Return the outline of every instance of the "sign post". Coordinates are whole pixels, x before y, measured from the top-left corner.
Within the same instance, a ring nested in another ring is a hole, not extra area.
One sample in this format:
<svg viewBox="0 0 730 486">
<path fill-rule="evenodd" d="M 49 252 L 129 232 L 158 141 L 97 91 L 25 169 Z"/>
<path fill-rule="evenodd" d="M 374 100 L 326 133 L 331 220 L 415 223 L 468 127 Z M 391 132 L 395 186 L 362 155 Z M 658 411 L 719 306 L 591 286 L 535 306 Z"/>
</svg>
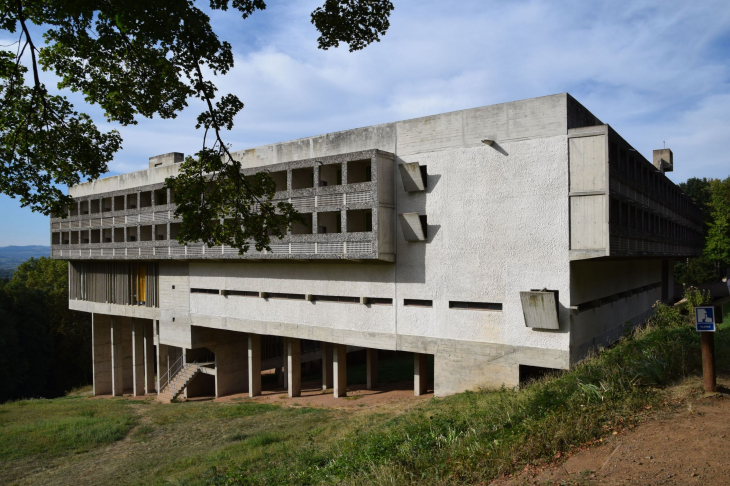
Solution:
<svg viewBox="0 0 730 486">
<path fill-rule="evenodd" d="M 697 306 L 695 310 L 696 331 L 701 332 L 701 344 L 703 375 L 703 380 L 705 392 L 712 392 L 716 391 L 716 378 L 715 367 L 714 344 L 714 334 L 716 330 L 716 308 L 712 306 Z M 721 309 L 719 316 L 722 316 Z"/>
</svg>

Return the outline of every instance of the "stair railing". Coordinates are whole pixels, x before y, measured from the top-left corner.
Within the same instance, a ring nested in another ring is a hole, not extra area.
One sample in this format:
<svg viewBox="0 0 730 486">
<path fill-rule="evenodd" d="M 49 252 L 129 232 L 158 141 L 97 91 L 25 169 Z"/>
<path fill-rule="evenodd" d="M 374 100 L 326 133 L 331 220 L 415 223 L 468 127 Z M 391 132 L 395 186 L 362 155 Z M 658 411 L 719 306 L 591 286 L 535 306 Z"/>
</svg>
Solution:
<svg viewBox="0 0 730 486">
<path fill-rule="evenodd" d="M 181 355 L 160 378 L 160 391 L 164 388 L 183 366 L 183 355 Z"/>
</svg>

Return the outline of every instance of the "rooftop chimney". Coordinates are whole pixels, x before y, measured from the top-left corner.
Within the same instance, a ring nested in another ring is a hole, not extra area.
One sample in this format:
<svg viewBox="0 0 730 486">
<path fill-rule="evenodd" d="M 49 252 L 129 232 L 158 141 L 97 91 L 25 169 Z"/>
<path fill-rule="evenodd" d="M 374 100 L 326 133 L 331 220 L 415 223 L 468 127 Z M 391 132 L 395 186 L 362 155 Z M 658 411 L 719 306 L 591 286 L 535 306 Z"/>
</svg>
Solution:
<svg viewBox="0 0 730 486">
<path fill-rule="evenodd" d="M 668 172 L 673 172 L 673 155 L 671 149 L 666 148 L 653 151 L 653 164 L 661 173 Z"/>
<path fill-rule="evenodd" d="M 184 154 L 182 153 L 173 152 L 171 153 L 163 154 L 149 158 L 149 168 L 153 168 L 158 167 L 165 165 L 169 165 L 182 162 L 184 159 Z"/>
</svg>

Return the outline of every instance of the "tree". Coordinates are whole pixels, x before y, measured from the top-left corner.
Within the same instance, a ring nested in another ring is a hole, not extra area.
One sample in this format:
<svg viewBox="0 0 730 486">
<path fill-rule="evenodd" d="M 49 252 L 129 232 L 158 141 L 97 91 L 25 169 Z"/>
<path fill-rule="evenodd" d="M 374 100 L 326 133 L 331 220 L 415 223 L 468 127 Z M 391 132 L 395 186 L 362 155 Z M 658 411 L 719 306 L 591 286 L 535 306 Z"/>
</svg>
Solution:
<svg viewBox="0 0 730 486">
<path fill-rule="evenodd" d="M 0 155 L 3 165 L 0 174 L 0 191 L 45 214 L 61 214 L 71 201 L 54 184 L 74 185 L 84 178 L 94 179 L 102 175 L 123 141 L 116 130 L 101 134 L 89 116 L 77 112 L 64 96 L 51 96 L 39 76 L 40 69 L 53 71 L 61 80 L 57 87 L 83 93 L 87 102 L 101 106 L 108 120 L 123 125 L 136 124 L 138 116 L 174 118 L 191 97 L 201 99 L 207 108 L 198 116 L 196 128 L 203 130 L 201 151 L 184 161 L 178 177 L 167 180 L 176 193 L 177 213 L 184 220 L 177 240 L 182 243 L 201 240 L 210 245 L 225 244 L 247 251 L 251 242 L 259 249 L 268 246 L 271 236 L 281 237 L 300 217 L 289 203 L 271 203 L 275 185 L 267 173 L 244 179 L 239 162 L 232 158 L 221 132 L 232 129 L 234 116 L 245 106 L 233 93 L 216 98 L 217 88 L 203 73 L 224 74 L 234 66 L 230 43 L 220 40 L 211 27 L 209 17 L 191 0 L 84 0 L 78 1 L 0 0 L 0 29 L 18 36 L 14 53 L 0 51 Z M 386 33 L 393 5 L 390 0 L 328 0 L 311 14 L 311 22 L 320 33 L 318 48 L 327 49 L 347 42 L 351 51 L 362 49 Z M 244 19 L 267 6 L 263 0 L 209 0 L 210 10 L 236 9 Z M 31 34 L 33 25 L 45 28 L 43 48 Z M 28 54 L 30 69 L 20 63 Z"/>
<path fill-rule="evenodd" d="M 717 277 L 716 264 L 705 256 L 702 255 L 697 257 L 677 261 L 674 265 L 674 276 L 676 282 L 689 286 L 695 286 L 712 281 Z M 710 204 L 710 181 L 706 178 L 689 178 L 687 181 L 679 184 L 680 189 L 696 203 L 702 211 L 703 219 L 702 230 L 703 236 L 707 236 L 710 223 L 712 219 Z"/>
<path fill-rule="evenodd" d="M 681 190 L 697 204 L 703 212 L 703 231 L 706 236 L 711 218 L 711 210 L 709 206 L 710 202 L 710 181 L 706 178 L 690 178 L 685 182 L 678 184 Z"/>
<path fill-rule="evenodd" d="M 90 314 L 68 310 L 68 265 L 65 261 L 32 258 L 20 265 L 9 281 L 0 280 L 0 364 L 0 402 L 11 399 L 37 397 L 59 397 L 70 389 L 91 383 L 91 319 Z"/>
<path fill-rule="evenodd" d="M 726 266 L 730 266 L 730 177 L 723 180 L 716 179 L 710 180 L 710 199 L 709 206 L 711 210 L 711 220 L 707 236 L 705 250 L 705 256 Z"/>
</svg>

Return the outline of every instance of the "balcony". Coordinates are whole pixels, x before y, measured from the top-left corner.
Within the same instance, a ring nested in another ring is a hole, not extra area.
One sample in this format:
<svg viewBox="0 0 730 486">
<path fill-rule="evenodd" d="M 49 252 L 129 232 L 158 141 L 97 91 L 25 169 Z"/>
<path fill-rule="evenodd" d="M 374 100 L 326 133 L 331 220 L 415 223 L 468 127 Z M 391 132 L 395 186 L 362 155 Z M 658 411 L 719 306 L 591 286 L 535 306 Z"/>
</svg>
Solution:
<svg viewBox="0 0 730 486">
<path fill-rule="evenodd" d="M 242 172 L 246 177 L 263 170 L 267 170 L 278 184 L 273 202 L 288 201 L 305 217 L 305 224 L 296 224 L 288 235 L 271 243 L 270 250 L 256 251 L 252 246 L 246 254 L 239 255 L 237 249 L 226 246 L 179 245 L 176 241 L 180 220 L 174 219 L 175 205 L 167 204 L 173 198 L 160 184 L 80 198 L 66 219 L 56 218 L 51 219 L 52 243 L 51 257 L 59 259 L 124 260 L 132 259 L 159 260 L 223 259 L 366 260 L 394 261 L 393 155 L 379 150 L 372 150 L 246 169 Z M 102 208 L 103 212 L 87 212 L 84 208 Z"/>
</svg>

